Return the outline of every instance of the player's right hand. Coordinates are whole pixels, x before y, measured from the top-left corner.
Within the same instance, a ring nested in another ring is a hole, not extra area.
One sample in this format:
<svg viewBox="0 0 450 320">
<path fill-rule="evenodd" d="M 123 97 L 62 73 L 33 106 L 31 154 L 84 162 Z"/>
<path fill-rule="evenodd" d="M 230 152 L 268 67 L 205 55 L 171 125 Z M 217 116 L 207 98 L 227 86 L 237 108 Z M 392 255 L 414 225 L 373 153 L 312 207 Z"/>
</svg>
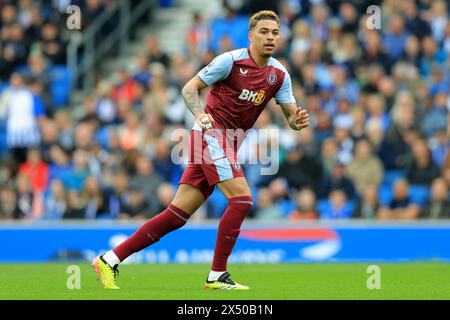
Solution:
<svg viewBox="0 0 450 320">
<path fill-rule="evenodd" d="M 206 129 L 207 130 L 212 128 L 215 121 L 211 115 L 209 114 L 203 114 L 205 113 L 197 115 L 195 121 L 200 125 L 202 129 Z"/>
</svg>

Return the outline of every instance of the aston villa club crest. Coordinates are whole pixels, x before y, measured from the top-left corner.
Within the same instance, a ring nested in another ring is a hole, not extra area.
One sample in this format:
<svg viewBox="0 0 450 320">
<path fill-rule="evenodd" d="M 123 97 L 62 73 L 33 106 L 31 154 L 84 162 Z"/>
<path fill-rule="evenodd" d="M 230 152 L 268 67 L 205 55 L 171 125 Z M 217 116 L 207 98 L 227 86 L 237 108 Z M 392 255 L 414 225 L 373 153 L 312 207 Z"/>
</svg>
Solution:
<svg viewBox="0 0 450 320">
<path fill-rule="evenodd" d="M 233 165 L 236 171 L 240 171 L 241 170 L 241 166 L 239 162 L 238 161 L 234 161 L 234 164 Z"/>
<path fill-rule="evenodd" d="M 277 77 L 275 73 L 271 73 L 267 76 L 267 80 L 270 85 L 274 85 L 276 83 L 277 79 Z"/>
</svg>

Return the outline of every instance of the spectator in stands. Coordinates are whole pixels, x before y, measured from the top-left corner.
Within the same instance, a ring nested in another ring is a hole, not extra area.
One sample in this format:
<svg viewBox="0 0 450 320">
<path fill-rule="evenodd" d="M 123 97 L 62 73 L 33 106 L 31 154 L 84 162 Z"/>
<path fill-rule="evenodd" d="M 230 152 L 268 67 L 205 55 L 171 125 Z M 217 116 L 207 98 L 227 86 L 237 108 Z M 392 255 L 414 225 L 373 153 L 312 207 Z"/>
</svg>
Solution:
<svg viewBox="0 0 450 320">
<path fill-rule="evenodd" d="M 370 94 L 367 98 L 366 105 L 367 117 L 367 121 L 374 119 L 379 119 L 382 125 L 383 132 L 386 132 L 390 124 L 390 120 L 388 114 L 385 112 L 386 104 L 384 97 L 379 94 Z"/>
<path fill-rule="evenodd" d="M 429 148 L 424 140 L 417 140 L 412 147 L 412 160 L 407 164 L 406 169 L 406 176 L 410 184 L 415 184 L 429 186 L 433 180 L 439 176 L 440 172 L 439 168 L 433 161 L 430 154 Z"/>
<path fill-rule="evenodd" d="M 320 165 L 315 158 L 304 154 L 304 153 L 299 147 L 294 147 L 286 154 L 285 162 L 281 164 L 277 176 L 286 178 L 290 186 L 298 189 L 307 186 L 317 189 L 322 172 L 321 166 Z"/>
<path fill-rule="evenodd" d="M 85 156 L 85 152 L 81 149 L 76 149 L 73 154 L 73 163 L 70 169 L 64 164 L 62 166 L 60 174 L 61 174 L 60 178 L 67 189 L 73 189 L 78 191 L 78 192 L 82 190 L 86 180 L 90 174 L 88 170 L 88 164 Z"/>
<path fill-rule="evenodd" d="M 44 161 L 49 162 L 50 160 L 50 150 L 53 145 L 58 144 L 58 138 L 59 134 L 58 127 L 55 121 L 50 119 L 51 118 L 47 118 L 42 122 L 41 133 L 41 142 L 39 151 L 40 151 L 41 156 Z"/>
<path fill-rule="evenodd" d="M 421 218 L 435 219 L 446 218 L 450 218 L 450 198 L 448 192 L 448 188 L 444 179 L 442 178 L 437 178 L 432 182 L 431 189 L 431 198 L 427 202 L 421 213 Z"/>
<path fill-rule="evenodd" d="M 160 45 L 156 36 L 154 35 L 149 35 L 145 38 L 145 42 L 147 51 L 147 55 L 151 64 L 152 63 L 158 62 L 162 64 L 167 68 L 169 67 L 170 59 L 168 55 L 163 51 L 161 50 Z"/>
<path fill-rule="evenodd" d="M 141 122 L 141 117 L 139 113 L 133 110 L 130 110 L 125 119 L 125 123 L 118 127 L 117 132 L 120 142 L 122 150 L 126 151 L 127 150 L 135 149 L 142 150 L 146 133 L 144 128 Z"/>
<path fill-rule="evenodd" d="M 17 197 L 16 202 L 19 209 L 23 214 L 24 218 L 28 219 L 32 218 L 37 210 L 36 205 L 37 204 L 35 195 L 32 190 L 32 185 L 30 180 L 28 176 L 22 175 L 18 175 L 16 179 L 16 183 L 15 187 L 17 191 Z"/>
<path fill-rule="evenodd" d="M 116 103 L 119 101 L 124 99 L 131 104 L 136 100 L 137 83 L 130 73 L 127 66 L 121 65 L 117 71 L 117 82 L 113 88 L 112 97 Z"/>
<path fill-rule="evenodd" d="M 268 188 L 272 196 L 274 202 L 278 205 L 282 212 L 283 216 L 287 216 L 294 208 L 295 204 L 291 199 L 289 193 L 289 188 L 287 180 L 283 178 L 276 178 L 270 182 Z"/>
<path fill-rule="evenodd" d="M 346 219 L 351 217 L 352 212 L 352 208 L 351 204 L 347 200 L 346 195 L 344 191 L 340 189 L 335 189 L 330 192 L 328 196 L 328 200 L 320 211 L 320 215 L 321 219 Z"/>
<path fill-rule="evenodd" d="M 377 186 L 373 185 L 368 185 L 362 192 L 362 199 L 358 203 L 352 214 L 352 218 L 373 219 L 377 218 L 377 213 L 379 209 L 380 205 L 379 200 L 378 190 Z"/>
<path fill-rule="evenodd" d="M 50 190 L 45 194 L 44 199 L 44 213 L 42 218 L 47 219 L 53 220 L 57 220 L 62 219 L 66 210 L 66 191 L 63 184 L 60 180 L 55 179 L 51 182 L 50 186 Z"/>
<path fill-rule="evenodd" d="M 449 54 L 450 56 L 450 21 L 448 21 L 445 29 L 445 33 L 444 35 L 445 37 L 443 41 L 443 47 L 448 57 Z"/>
<path fill-rule="evenodd" d="M 395 104 L 391 111 L 392 115 L 392 121 L 386 133 L 385 141 L 391 152 L 393 153 L 390 157 L 392 161 L 384 162 L 386 169 L 400 169 L 404 167 L 405 163 L 405 156 L 409 149 L 408 139 L 413 132 L 417 132 L 417 130 L 414 107 L 414 100 L 411 94 L 405 91 L 403 91 L 397 95 Z"/>
<path fill-rule="evenodd" d="M 133 75 L 134 80 L 139 83 L 143 85 L 146 88 L 148 88 L 151 78 L 150 72 L 149 69 L 149 59 L 147 55 L 141 53 L 136 55 L 136 70 Z"/>
<path fill-rule="evenodd" d="M 388 54 L 384 49 L 382 43 L 382 39 L 380 35 L 377 31 L 369 31 L 367 34 L 368 38 L 364 42 L 362 57 L 364 57 L 364 60 L 369 64 L 378 64 L 382 66 L 385 71 L 389 71 L 391 67 L 392 61 Z"/>
<path fill-rule="evenodd" d="M 154 171 L 153 164 L 151 160 L 142 154 L 136 158 L 135 163 L 135 170 L 136 174 L 131 177 L 131 185 L 137 185 L 142 191 L 144 196 L 144 200 L 149 204 L 148 210 L 155 213 L 158 208 L 158 203 L 157 190 L 159 185 L 162 184 L 163 180 L 160 176 L 159 173 Z"/>
<path fill-rule="evenodd" d="M 353 182 L 345 174 L 345 166 L 341 161 L 336 161 L 333 165 L 331 175 L 322 179 L 322 182 L 319 194 L 319 199 L 324 199 L 329 198 L 331 192 L 336 189 L 339 189 L 345 193 L 346 199 L 353 200 L 356 195 L 355 188 Z"/>
<path fill-rule="evenodd" d="M 1 14 L 0 25 L 2 28 L 5 27 L 10 26 L 16 22 L 17 20 L 17 7 L 12 4 L 8 3 L 7 2 L 3 8 L 2 6 Z"/>
<path fill-rule="evenodd" d="M 168 86 L 166 77 L 167 69 L 160 63 L 150 64 L 150 68 L 152 79 L 148 92 L 144 99 L 143 109 L 145 113 L 149 113 L 153 114 L 157 116 L 163 120 L 166 107 L 173 101 L 179 98 L 179 92 L 176 88 Z"/>
<path fill-rule="evenodd" d="M 306 127 L 308 128 L 305 128 L 301 135 L 295 135 L 295 138 L 299 147 L 303 152 L 305 155 L 316 158 L 316 160 L 319 155 L 320 149 L 319 145 L 315 139 L 314 133 L 314 129 L 310 127 Z M 282 141 L 279 142 L 282 143 Z"/>
<path fill-rule="evenodd" d="M 103 215 L 107 215 L 109 213 L 107 207 L 107 200 L 104 193 L 102 191 L 98 180 L 93 177 L 89 177 L 85 180 L 83 189 L 81 195 L 82 199 L 81 201 L 85 206 L 85 211 L 82 218 L 89 219 L 94 219 L 98 218 Z M 71 197 L 75 198 L 75 194 L 72 194 Z"/>
<path fill-rule="evenodd" d="M 54 114 L 55 123 L 57 126 L 59 134 L 58 137 L 58 142 L 63 148 L 67 150 L 71 150 L 74 146 L 74 124 L 69 110 L 61 109 Z"/>
<path fill-rule="evenodd" d="M 181 168 L 171 160 L 171 157 L 169 145 L 163 138 L 158 138 L 154 143 L 153 164 L 156 172 L 158 172 L 164 180 L 168 182 L 173 182 L 177 180 L 177 176 L 181 174 Z"/>
<path fill-rule="evenodd" d="M 77 190 L 69 190 L 67 193 L 67 205 L 66 209 L 64 213 L 63 219 L 85 219 L 86 217 L 86 203 L 84 199 L 79 193 Z"/>
<path fill-rule="evenodd" d="M 377 213 L 377 218 L 381 220 L 391 219 L 400 220 L 412 220 L 418 218 L 420 211 L 420 206 L 414 202 L 409 196 L 409 184 L 407 180 L 399 179 L 394 182 L 393 187 L 393 197 L 389 204 L 381 206 Z"/>
<path fill-rule="evenodd" d="M 6 186 L 0 189 L 0 220 L 7 220 L 16 219 L 14 220 L 22 219 L 26 213 L 22 211 L 21 207 L 19 205 L 16 193 L 14 188 L 10 186 Z"/>
<path fill-rule="evenodd" d="M 434 101 L 432 109 L 427 111 L 421 123 L 421 128 L 426 138 L 431 138 L 436 132 L 441 131 L 445 131 L 447 127 L 447 115 L 449 112 L 447 108 L 447 95 L 445 91 L 443 92 L 441 91 L 434 96 Z"/>
<path fill-rule="evenodd" d="M 318 218 L 318 215 L 316 205 L 316 196 L 313 190 L 309 188 L 303 188 L 297 193 L 296 202 L 296 208 L 290 212 L 288 216 L 289 220 L 314 220 Z"/>
<path fill-rule="evenodd" d="M 351 108 L 349 100 L 345 97 L 339 97 L 341 98 L 337 98 L 337 109 L 333 116 L 333 126 L 336 128 L 344 128 L 348 131 L 353 125 L 354 120 L 349 108 Z"/>
<path fill-rule="evenodd" d="M 13 23 L 9 25 L 4 25 L 1 31 L 0 62 L 0 71 L 4 72 L 4 78 L 9 77 L 13 73 L 14 69 L 25 63 L 29 48 L 26 47 L 25 42 L 24 31 L 20 24 L 16 23 Z"/>
<path fill-rule="evenodd" d="M 431 34 L 431 30 L 430 26 L 420 15 L 414 0 L 407 0 L 402 2 L 402 11 L 405 16 L 405 25 L 409 32 L 413 34 L 419 38 L 422 38 L 427 35 Z"/>
<path fill-rule="evenodd" d="M 70 157 L 66 150 L 59 145 L 57 144 L 51 146 L 50 151 L 49 177 L 48 180 L 50 182 L 55 179 L 62 179 L 63 176 L 68 175 L 73 168 L 70 162 Z"/>
<path fill-rule="evenodd" d="M 337 142 L 338 148 L 337 159 L 344 164 L 348 164 L 352 159 L 353 153 L 354 142 L 350 134 L 351 127 L 346 124 L 339 123 L 337 127 L 334 128 L 334 137 Z"/>
<path fill-rule="evenodd" d="M 310 46 L 310 42 L 311 32 L 309 25 L 306 21 L 302 20 L 296 20 L 292 27 L 292 39 L 290 47 L 292 53 L 305 53 L 309 50 Z"/>
<path fill-rule="evenodd" d="M 85 109 L 85 113 L 84 120 L 99 118 L 101 125 L 107 125 L 117 123 L 117 105 L 118 99 L 114 95 L 113 90 L 114 90 L 113 86 L 108 80 L 103 80 L 98 83 L 97 88 L 97 93 L 98 99 L 94 100 L 92 97 L 86 98 L 84 105 Z M 95 100 L 95 109 L 93 109 L 93 104 Z"/>
<path fill-rule="evenodd" d="M 399 14 L 395 14 L 390 18 L 388 28 L 383 37 L 383 45 L 386 47 L 389 57 L 394 60 L 400 57 L 404 50 L 409 33 L 405 28 L 405 22 L 403 17 Z"/>
<path fill-rule="evenodd" d="M 186 36 L 186 44 L 188 53 L 191 58 L 198 59 L 204 54 L 208 51 L 211 34 L 209 26 L 204 20 L 200 12 L 194 12 L 192 18 L 192 24 L 187 31 Z"/>
<path fill-rule="evenodd" d="M 46 58 L 50 60 L 54 64 L 66 64 L 66 51 L 67 45 L 61 36 L 56 25 L 53 23 L 48 22 L 43 25 L 42 30 L 40 42 L 40 49 Z"/>
<path fill-rule="evenodd" d="M 74 136 L 75 146 L 77 148 L 86 149 L 94 140 L 94 136 L 96 124 L 98 123 L 96 118 L 91 118 L 87 120 L 79 123 L 75 126 Z"/>
<path fill-rule="evenodd" d="M 428 36 L 422 39 L 422 55 L 419 66 L 420 68 L 420 72 L 422 76 L 427 77 L 430 75 L 433 65 L 438 64 L 444 64 L 446 61 L 446 54 L 445 52 L 431 36 Z"/>
<path fill-rule="evenodd" d="M 283 213 L 280 205 L 275 202 L 272 194 L 269 188 L 262 188 L 258 190 L 257 202 L 257 206 L 254 218 L 260 220 L 278 220 L 283 218 Z"/>
<path fill-rule="evenodd" d="M 357 9 L 353 3 L 347 2 L 340 3 L 338 16 L 342 21 L 342 31 L 345 33 L 356 33 L 358 28 L 358 14 Z"/>
<path fill-rule="evenodd" d="M 151 217 L 155 215 L 159 212 L 161 212 L 161 208 L 165 208 L 166 207 L 170 204 L 173 199 L 175 195 L 175 188 L 169 183 L 162 183 L 158 188 L 157 193 L 159 204 L 159 206 L 157 210 L 151 213 Z"/>
<path fill-rule="evenodd" d="M 25 161 L 27 148 L 32 147 L 36 147 L 40 142 L 40 134 L 39 129 L 40 123 L 44 118 L 44 112 L 43 105 L 37 102 L 29 89 L 25 86 L 23 76 L 17 73 L 12 73 L 10 81 L 12 86 L 3 92 L 0 98 L 0 118 L 6 119 L 6 130 L 8 147 L 10 148 L 14 157 L 19 163 Z"/>
<path fill-rule="evenodd" d="M 429 141 L 429 145 L 431 153 L 432 161 L 440 168 L 442 168 L 445 162 L 446 157 L 450 152 L 450 141 L 449 136 L 445 131 L 441 130 L 436 133 Z"/>
<path fill-rule="evenodd" d="M 323 4 L 314 4 L 311 9 L 311 14 L 308 20 L 311 28 L 311 34 L 312 38 L 318 39 L 324 41 L 328 38 L 328 30 L 327 19 L 329 15 L 329 11 L 327 6 Z"/>
<path fill-rule="evenodd" d="M 47 187 L 49 175 L 49 165 L 42 160 L 40 151 L 37 149 L 30 149 L 27 154 L 27 161 L 21 164 L 19 170 L 19 174 L 23 175 L 28 177 L 31 182 L 32 186 L 32 191 L 35 193 L 40 193 L 44 191 Z"/>
<path fill-rule="evenodd" d="M 431 9 L 426 13 L 426 17 L 431 27 L 432 36 L 437 42 L 441 42 L 443 39 L 446 26 L 450 20 L 449 16 L 448 5 L 449 4 L 442 0 L 436 0 L 431 3 Z"/>
<path fill-rule="evenodd" d="M 116 219 L 120 214 L 125 213 L 126 207 L 128 204 L 128 199 L 127 192 L 129 184 L 129 176 L 124 170 L 120 170 L 114 174 L 112 184 L 110 187 L 105 190 L 104 197 L 104 209 L 103 213 L 106 213 L 105 217 L 110 218 Z"/>
<path fill-rule="evenodd" d="M 53 105 L 51 94 L 51 83 L 50 72 L 49 67 L 42 54 L 38 52 L 34 53 L 31 53 L 28 58 L 28 64 L 29 70 L 27 73 L 27 78 L 33 79 L 33 82 L 40 84 L 41 90 L 39 95 L 42 99 L 46 110 L 46 114 L 49 116 L 53 114 Z"/>
<path fill-rule="evenodd" d="M 141 186 L 137 185 L 131 185 L 128 191 L 128 200 L 123 213 L 119 214 L 118 219 L 123 219 L 121 220 L 128 219 L 146 219 L 150 212 L 148 203 L 145 200 L 144 195 L 142 191 Z"/>
<path fill-rule="evenodd" d="M 352 139 L 352 140 L 357 141 L 361 139 L 366 138 L 365 133 L 365 126 L 366 122 L 365 117 L 365 113 L 364 109 L 358 106 L 355 106 L 351 111 L 351 115 L 353 119 L 353 123 L 351 128 L 350 131 L 350 135 Z"/>
<path fill-rule="evenodd" d="M 333 166 L 337 159 L 337 155 L 338 149 L 337 141 L 333 138 L 328 138 L 323 141 L 321 148 L 320 157 L 321 155 L 321 164 L 323 172 L 323 177 L 327 177 L 331 176 Z"/>
<path fill-rule="evenodd" d="M 382 163 L 378 157 L 374 155 L 370 144 L 367 140 L 363 139 L 356 142 L 355 154 L 353 158 L 346 168 L 346 174 L 353 182 L 357 191 L 360 195 L 364 194 L 364 190 L 371 185 L 379 186 L 382 180 L 384 171 Z"/>
<path fill-rule="evenodd" d="M 410 36 L 409 36 L 406 43 L 405 50 L 401 57 L 400 56 L 400 61 L 403 61 L 417 66 L 420 60 L 421 46 L 420 41 L 416 36 L 412 35 Z"/>
<path fill-rule="evenodd" d="M 29 15 L 28 17 L 29 19 L 26 25 L 23 25 L 25 29 L 25 34 L 27 38 L 27 43 L 32 43 L 39 39 L 40 37 L 42 26 L 44 22 L 44 18 L 43 13 L 41 9 L 39 6 L 33 3 L 31 7 L 29 9 Z"/>
</svg>

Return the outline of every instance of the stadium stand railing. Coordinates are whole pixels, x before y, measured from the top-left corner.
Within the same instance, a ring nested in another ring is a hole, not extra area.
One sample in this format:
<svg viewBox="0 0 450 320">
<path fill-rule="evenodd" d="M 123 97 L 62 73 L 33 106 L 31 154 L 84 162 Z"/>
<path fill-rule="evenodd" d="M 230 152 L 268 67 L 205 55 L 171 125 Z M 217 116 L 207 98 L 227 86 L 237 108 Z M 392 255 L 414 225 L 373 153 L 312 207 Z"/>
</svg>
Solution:
<svg viewBox="0 0 450 320">
<path fill-rule="evenodd" d="M 79 79 L 82 79 L 82 88 L 86 90 L 92 87 L 93 81 L 91 71 L 93 67 L 107 55 L 111 53 L 111 49 L 118 44 L 118 56 L 123 57 L 126 53 L 127 47 L 129 40 L 129 33 L 131 26 L 138 22 L 138 20 L 146 14 L 151 15 L 155 2 L 152 0 L 143 0 L 138 2 L 132 9 L 129 1 L 123 0 L 118 0 L 107 10 L 102 13 L 87 29 L 82 32 L 72 32 L 67 49 L 67 64 L 72 76 L 72 88 L 76 87 Z M 113 30 L 109 30 L 108 34 L 105 38 L 99 37 L 103 29 L 115 14 L 118 18 L 118 22 Z"/>
</svg>

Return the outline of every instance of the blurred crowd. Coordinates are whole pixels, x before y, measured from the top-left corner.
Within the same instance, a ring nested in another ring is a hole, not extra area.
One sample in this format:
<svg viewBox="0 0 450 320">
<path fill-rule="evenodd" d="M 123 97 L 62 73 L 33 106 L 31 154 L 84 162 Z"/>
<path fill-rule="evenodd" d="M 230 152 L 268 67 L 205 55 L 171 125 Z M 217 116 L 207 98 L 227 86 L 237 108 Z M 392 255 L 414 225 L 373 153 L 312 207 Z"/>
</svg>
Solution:
<svg viewBox="0 0 450 320">
<path fill-rule="evenodd" d="M 279 171 L 274 175 L 261 175 L 262 164 L 243 165 L 255 202 L 251 215 L 253 219 L 302 220 L 362 218 L 367 219 L 389 219 L 450 218 L 450 7 L 445 0 L 326 1 L 287 0 L 264 2 L 264 9 L 274 9 L 281 19 L 281 38 L 276 58 L 286 67 L 292 78 L 294 95 L 299 106 L 307 108 L 311 117 L 311 126 L 299 133 L 291 130 L 278 106 L 271 100 L 255 125 L 255 129 L 277 130 L 278 138 L 271 141 L 279 150 Z M 172 162 L 172 148 L 179 142 L 171 136 L 176 128 L 192 128 L 193 118 L 185 106 L 180 93 L 184 84 L 217 55 L 223 52 L 247 46 L 248 15 L 261 9 L 261 1 L 213 1 L 209 17 L 193 12 L 191 27 L 186 31 L 184 51 L 170 54 L 162 49 L 155 35 L 149 34 L 145 39 L 145 50 L 118 64 L 114 77 L 101 78 L 91 92 L 87 92 L 80 105 L 52 106 L 47 87 L 46 68 L 53 64 L 64 64 L 66 43 L 62 35 L 61 14 L 55 4 L 63 1 L 42 1 L 48 10 L 43 10 L 32 1 L 2 1 L 10 4 L 1 6 L 0 37 L 0 124 L 4 148 L 0 148 L 0 219 L 147 219 L 168 206 L 175 193 L 184 165 Z M 194 217 L 200 219 L 220 217 L 227 203 L 216 191 Z M 367 7 L 373 3 L 381 8 L 380 30 L 367 28 Z M 108 2 L 87 0 L 87 7 Z M 255 151 L 263 147 L 258 141 L 251 144 Z M 204 102 L 209 90 L 203 90 L 201 96 Z M 246 155 L 241 155 L 242 162 L 246 163 Z"/>
</svg>

